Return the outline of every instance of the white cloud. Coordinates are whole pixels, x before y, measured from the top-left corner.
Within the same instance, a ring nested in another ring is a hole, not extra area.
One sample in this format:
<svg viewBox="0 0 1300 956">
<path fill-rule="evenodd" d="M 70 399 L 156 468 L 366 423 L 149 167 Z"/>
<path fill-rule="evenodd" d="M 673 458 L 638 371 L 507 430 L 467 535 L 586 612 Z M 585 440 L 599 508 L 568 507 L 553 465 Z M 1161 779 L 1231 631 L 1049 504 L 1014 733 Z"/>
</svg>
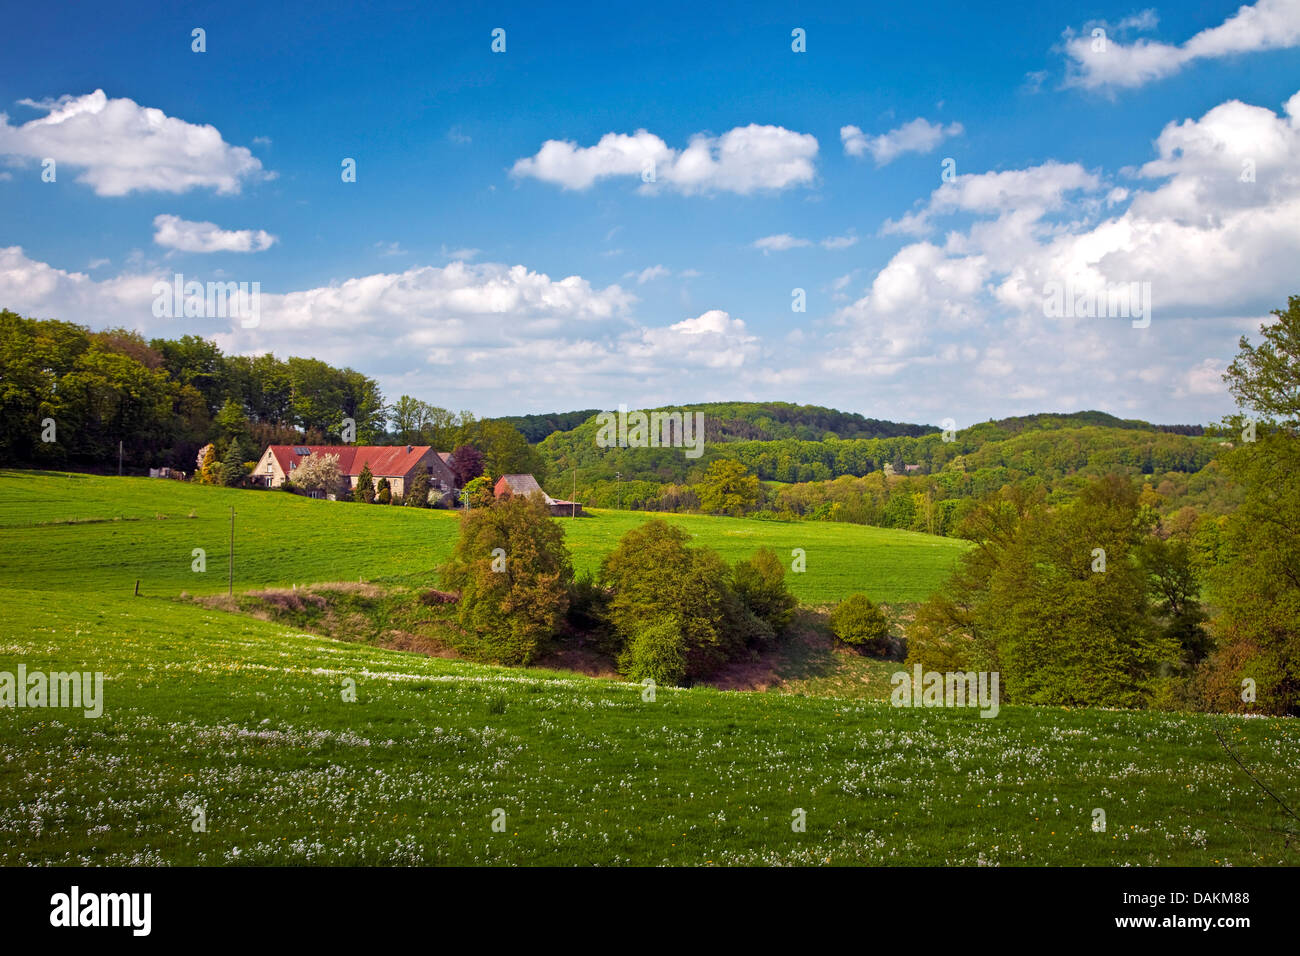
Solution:
<svg viewBox="0 0 1300 956">
<path fill-rule="evenodd" d="M 914 221 L 960 212 L 974 217 L 970 225 L 948 232 L 941 244 L 925 241 L 905 245 L 875 277 L 865 295 L 832 316 L 842 330 L 824 349 L 824 375 L 873 374 L 881 390 L 901 395 L 922 380 L 935 415 L 952 414 L 971 404 L 988 405 L 979 392 L 993 392 L 1002 414 L 1045 408 L 1099 407 L 1120 414 L 1152 415 L 1163 406 L 1166 419 L 1210 421 L 1231 407 L 1218 375 L 1235 350 L 1237 336 L 1257 329 L 1262 312 L 1294 291 L 1294 264 L 1300 260 L 1300 109 L 1299 93 L 1288 101 L 1283 114 L 1233 101 L 1216 106 L 1198 119 L 1169 124 L 1156 140 L 1156 158 L 1132 173 L 1147 185 L 1119 196 L 1101 177 L 1074 164 L 1049 163 L 1035 167 L 962 177 L 935 190 Z M 1098 294 L 1131 283 L 1150 282 L 1153 317 L 1149 329 L 1133 328 L 1128 318 L 1048 318 L 1043 310 L 1044 290 L 1053 281 Z M 1242 182 L 1242 160 L 1254 156 L 1255 181 Z"/>
<path fill-rule="evenodd" d="M 655 265 L 644 269 L 639 272 L 632 271 L 625 274 L 624 278 L 635 278 L 639 285 L 643 285 L 656 279 L 670 276 L 672 272 L 662 265 Z"/>
<path fill-rule="evenodd" d="M 954 122 L 945 127 L 943 124 L 932 124 L 923 118 L 917 118 L 900 127 L 875 137 L 868 137 L 858 126 L 848 125 L 841 128 L 840 134 L 845 153 L 850 156 L 863 157 L 869 152 L 875 160 L 877 166 L 884 166 L 906 152 L 913 152 L 923 154 L 931 152 L 946 138 L 959 135 L 964 131 L 962 124 Z"/>
<path fill-rule="evenodd" d="M 1144 31 L 1154 30 L 1158 25 L 1159 21 L 1157 13 L 1154 9 L 1148 8 L 1121 20 L 1117 27 L 1121 31 L 1133 30 Z"/>
<path fill-rule="evenodd" d="M 627 342 L 627 353 L 634 363 L 651 359 L 689 367 L 718 368 L 738 368 L 757 356 L 759 349 L 757 338 L 749 334 L 743 321 L 732 317 L 725 311 L 714 309 L 664 328 L 642 329 L 638 342 Z"/>
<path fill-rule="evenodd" d="M 152 286 L 163 274 L 128 274 L 96 282 L 83 272 L 67 272 L 27 257 L 20 246 L 0 247 L 0 300 L 5 307 L 29 316 L 58 318 L 105 327 L 119 325 L 134 327 L 151 319 Z"/>
<path fill-rule="evenodd" d="M 558 393 L 582 408 L 769 397 L 831 405 L 897 420 L 970 422 L 994 415 L 1089 408 L 1162 421 L 1212 422 L 1232 407 L 1217 376 L 1246 335 L 1295 292 L 1295 265 L 1300 259 L 1300 104 L 1299 94 L 1281 112 L 1232 101 L 1160 130 L 1146 162 L 1124 175 L 1061 162 L 965 175 L 934 190 L 914 216 L 938 226 L 927 239 L 906 241 L 877 273 L 847 271 L 811 297 L 809 321 L 790 322 L 785 300 L 758 317 L 692 306 L 652 323 L 638 318 L 628 284 L 597 287 L 579 276 L 555 279 L 517 265 L 462 263 L 361 276 L 284 294 L 263 293 L 261 325 L 247 331 L 231 320 L 154 320 L 149 307 L 159 267 L 126 259 L 130 273 L 101 281 L 28 259 L 18 247 L 0 250 L 0 301 L 26 314 L 138 328 L 152 335 L 209 334 L 228 352 L 311 356 L 371 373 L 391 396 L 409 392 L 452 407 L 473 407 L 492 414 L 547 409 Z M 1128 318 L 1048 318 L 1043 308 L 1045 284 L 1055 281 L 1094 291 L 1129 282 L 1151 282 L 1153 316 L 1149 328 L 1133 328 Z M 1241 160 L 1254 158 L 1255 181 L 1241 181 Z M 1119 197 L 1113 177 L 1125 175 L 1126 195 Z"/>
<path fill-rule="evenodd" d="M 784 251 L 794 248 L 804 247 L 812 245 L 810 240 L 796 237 L 784 233 L 763 237 L 752 243 L 753 247 L 766 253 Z"/>
<path fill-rule="evenodd" d="M 933 216 L 955 212 L 990 213 L 1021 210 L 1031 212 L 1036 216 L 1059 209 L 1065 204 L 1067 195 L 1080 191 L 1095 191 L 1100 185 L 1099 178 L 1076 163 L 1065 164 L 1050 161 L 1039 166 L 1024 169 L 961 175 L 943 184 L 932 193 L 928 203 L 917 212 L 907 214 L 897 221 L 887 220 L 881 232 L 923 235 L 931 229 L 930 220 Z"/>
<path fill-rule="evenodd" d="M 454 260 L 470 261 L 483 254 L 481 249 L 467 247 L 449 250 L 444 243 L 441 247 L 441 255 L 446 258 Z"/>
<path fill-rule="evenodd" d="M 1222 393 L 1224 387 L 1223 376 L 1226 371 L 1226 364 L 1211 358 L 1207 358 L 1185 372 L 1182 382 L 1178 383 L 1182 391 L 1191 395 L 1214 395 Z"/>
<path fill-rule="evenodd" d="M 856 235 L 849 234 L 842 236 L 828 237 L 821 240 L 819 244 L 824 248 L 830 250 L 840 250 L 849 248 L 857 244 L 859 240 Z"/>
<path fill-rule="evenodd" d="M 644 193 L 666 187 L 687 195 L 723 191 L 745 195 L 760 190 L 779 190 L 812 183 L 815 176 L 816 138 L 779 127 L 751 124 L 715 137 L 703 133 L 693 136 L 685 150 L 673 150 L 659 137 L 642 129 L 631 135 L 608 132 L 593 147 L 581 147 L 569 141 L 548 140 L 534 156 L 519 159 L 511 170 L 515 177 L 531 177 L 569 189 L 586 190 L 599 180 L 615 177 L 637 177 Z"/>
<path fill-rule="evenodd" d="M 277 241 L 276 237 L 263 230 L 225 230 L 210 222 L 198 222 L 185 220 L 175 215 L 161 214 L 154 218 L 154 241 L 157 245 L 182 251 L 195 253 L 236 252 L 244 253 L 264 251 Z"/>
<path fill-rule="evenodd" d="M 25 105 L 47 110 L 47 115 L 18 126 L 10 125 L 7 114 L 0 113 L 0 154 L 38 160 L 53 158 L 58 163 L 81 169 L 77 181 L 89 184 L 98 196 L 122 196 L 137 191 L 180 193 L 196 188 L 212 188 L 222 194 L 239 193 L 245 182 L 273 178 L 247 148 L 229 145 L 214 126 L 192 124 L 125 98 L 109 99 L 101 89 L 83 96 L 64 96 L 55 101 L 23 101 Z"/>
<path fill-rule="evenodd" d="M 794 236 L 787 233 L 783 233 L 762 237 L 752 243 L 753 248 L 761 250 L 765 254 L 812 246 L 814 242 L 808 239 Z M 858 237 L 851 234 L 841 236 L 827 237 L 815 243 L 828 250 L 840 250 L 852 247 L 858 242 Z"/>
<path fill-rule="evenodd" d="M 473 407 L 490 414 L 548 404 L 557 393 L 588 404 L 681 402 L 683 392 L 707 401 L 749 393 L 748 381 L 765 382 L 762 365 L 751 369 L 761 352 L 760 342 L 741 319 L 716 309 L 666 325 L 643 325 L 630 317 L 636 299 L 617 285 L 597 289 L 577 275 L 557 280 L 517 265 L 452 263 L 442 268 L 425 266 L 389 274 L 373 274 L 287 294 L 262 293 L 260 325 L 247 330 L 231 319 L 159 319 L 152 316 L 153 283 L 172 278 L 161 269 L 99 281 L 27 258 L 20 247 L 0 248 L 0 301 L 24 314 L 57 317 L 102 328 L 120 325 L 167 338 L 193 333 L 213 338 L 229 354 L 307 355 L 377 377 L 388 395 L 411 393 L 455 407 Z M 703 383 L 700 370 L 714 372 Z M 235 281 L 258 277 L 233 275 Z"/>
<path fill-rule="evenodd" d="M 1201 31 L 1179 46 L 1141 39 L 1131 44 L 1116 42 L 1107 35 L 1100 44 L 1090 28 L 1077 36 L 1067 30 L 1064 48 L 1068 60 L 1066 84 L 1088 89 L 1137 87 L 1178 72 L 1197 59 L 1213 59 L 1243 53 L 1300 46 L 1300 0 L 1261 0 L 1253 5 L 1244 5 L 1220 25 Z M 1154 12 L 1146 10 L 1143 15 L 1121 21 L 1120 28 L 1152 29 L 1155 24 Z"/>
</svg>

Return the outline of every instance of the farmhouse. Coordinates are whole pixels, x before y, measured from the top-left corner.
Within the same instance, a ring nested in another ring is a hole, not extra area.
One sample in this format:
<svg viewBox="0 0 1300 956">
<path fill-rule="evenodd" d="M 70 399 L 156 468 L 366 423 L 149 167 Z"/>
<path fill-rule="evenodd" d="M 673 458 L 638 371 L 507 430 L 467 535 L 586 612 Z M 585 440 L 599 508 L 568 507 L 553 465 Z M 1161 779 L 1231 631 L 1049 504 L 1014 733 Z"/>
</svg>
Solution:
<svg viewBox="0 0 1300 956">
<path fill-rule="evenodd" d="M 253 482 L 272 488 L 281 486 L 287 477 L 291 479 L 300 462 L 312 455 L 338 455 L 340 473 L 347 479 L 349 488 L 355 488 L 363 468 L 368 465 L 376 483 L 381 478 L 387 478 L 395 496 L 403 496 L 417 474 L 424 473 L 429 477 L 430 491 L 436 494 L 454 490 L 455 478 L 449 466 L 450 454 L 435 451 L 431 446 L 360 446 L 352 445 L 330 446 L 270 445 L 256 464 L 252 477 Z"/>
<path fill-rule="evenodd" d="M 519 495 L 528 496 L 535 493 L 542 494 L 553 516 L 575 516 L 583 514 L 582 504 L 570 501 L 553 499 L 543 491 L 532 474 L 515 474 L 502 476 L 494 485 L 494 495 L 499 498 L 505 495 Z"/>
</svg>

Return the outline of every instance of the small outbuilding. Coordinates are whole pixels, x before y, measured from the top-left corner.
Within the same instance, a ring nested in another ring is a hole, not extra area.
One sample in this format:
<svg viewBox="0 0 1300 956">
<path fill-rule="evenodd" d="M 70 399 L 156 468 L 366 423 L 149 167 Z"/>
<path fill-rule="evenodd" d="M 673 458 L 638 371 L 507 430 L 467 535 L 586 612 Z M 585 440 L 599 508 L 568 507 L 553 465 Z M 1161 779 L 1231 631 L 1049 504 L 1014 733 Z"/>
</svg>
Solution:
<svg viewBox="0 0 1300 956">
<path fill-rule="evenodd" d="M 552 515 L 558 517 L 583 515 L 582 504 L 571 501 L 554 499 L 545 493 L 532 474 L 503 475 L 494 485 L 494 495 L 499 498 L 506 495 L 520 495 L 527 496 L 537 493 L 543 496 Z"/>
</svg>

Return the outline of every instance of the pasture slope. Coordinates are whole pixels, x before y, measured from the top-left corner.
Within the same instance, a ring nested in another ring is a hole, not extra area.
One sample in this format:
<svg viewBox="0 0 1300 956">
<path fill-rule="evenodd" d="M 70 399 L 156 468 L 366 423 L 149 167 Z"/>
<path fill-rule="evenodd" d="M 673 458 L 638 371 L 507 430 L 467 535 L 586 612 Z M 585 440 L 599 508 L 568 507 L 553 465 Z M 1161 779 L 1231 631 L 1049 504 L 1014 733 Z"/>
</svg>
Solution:
<svg viewBox="0 0 1300 956">
<path fill-rule="evenodd" d="M 226 489 L 164 480 L 81 476 L 42 472 L 0 471 L 0 580 L 36 589 L 131 593 L 138 578 L 143 593 L 160 596 L 225 592 L 231 507 L 235 508 L 235 589 L 350 580 L 436 587 L 438 565 L 449 556 L 458 533 L 455 512 L 322 501 L 284 493 Z M 814 522 L 778 522 L 668 514 L 661 517 L 688 530 L 695 543 L 712 547 L 731 563 L 767 545 L 788 563 L 795 547 L 806 551 L 806 573 L 788 575 L 792 590 L 806 603 L 831 603 L 859 590 L 885 603 L 920 601 L 942 585 L 966 546 L 960 541 L 897 530 Z M 589 517 L 562 521 L 576 571 L 593 571 L 625 532 L 658 515 L 645 512 L 596 511 Z M 192 571 L 193 548 L 203 549 L 208 569 L 202 575 Z"/>
<path fill-rule="evenodd" d="M 753 864 L 1228 865 L 1296 863 L 1281 836 L 1285 814 L 1238 769 L 1213 736 L 1217 728 L 1260 777 L 1287 790 L 1300 753 L 1300 730 L 1294 720 L 1005 706 L 991 721 L 970 710 L 909 710 L 865 700 L 662 688 L 648 701 L 639 686 L 541 671 L 495 668 L 341 642 L 171 599 L 178 591 L 222 591 L 229 502 L 241 513 L 238 587 L 352 577 L 412 584 L 435 566 L 455 530 L 448 515 L 308 502 L 292 497 L 116 479 L 76 479 L 9 473 L 0 479 L 0 671 L 102 671 L 104 714 L 36 708 L 0 709 L 0 862 L 7 864 Z M 807 548 L 811 577 L 818 553 L 850 525 L 767 530 L 760 523 L 734 522 L 754 533 L 709 541 L 733 559 L 773 534 L 827 534 Z M 846 587 L 898 594 L 926 587 L 900 577 L 808 579 L 804 599 L 835 599 Z M 600 515 L 571 529 L 573 547 L 591 564 L 601 549 L 597 525 L 630 517 Z M 206 576 L 190 572 L 190 550 L 211 540 Z M 864 537 L 842 547 L 862 575 Z M 1095 808 L 1106 811 L 1106 831 L 1093 829 Z M 142 598 L 129 594 L 136 576 L 146 580 Z M 798 811 L 807 815 L 804 833 L 790 826 Z M 504 812 L 504 833 L 491 828 L 497 810 Z"/>
</svg>

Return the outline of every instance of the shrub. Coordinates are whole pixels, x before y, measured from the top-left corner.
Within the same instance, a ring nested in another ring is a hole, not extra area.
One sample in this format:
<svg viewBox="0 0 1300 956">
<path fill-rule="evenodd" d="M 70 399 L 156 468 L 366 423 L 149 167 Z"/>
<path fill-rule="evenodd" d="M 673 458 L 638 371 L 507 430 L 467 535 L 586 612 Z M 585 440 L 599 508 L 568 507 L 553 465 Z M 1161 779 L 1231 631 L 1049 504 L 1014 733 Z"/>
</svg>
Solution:
<svg viewBox="0 0 1300 956">
<path fill-rule="evenodd" d="M 856 594 L 839 604 L 831 614 L 830 622 L 833 633 L 844 643 L 871 653 L 884 653 L 888 648 L 889 633 L 887 621 L 883 613 L 866 595 Z"/>
<path fill-rule="evenodd" d="M 387 478 L 380 477 L 376 487 L 375 503 L 387 505 L 392 503 L 392 497 L 391 486 Z"/>
<path fill-rule="evenodd" d="M 353 500 L 360 503 L 374 504 L 376 496 L 373 475 L 368 464 L 364 464 L 358 479 L 357 484 L 353 492 Z"/>
<path fill-rule="evenodd" d="M 569 589 L 569 601 L 567 615 L 567 622 L 570 630 L 593 640 L 597 645 L 609 650 L 612 634 L 608 619 L 609 595 L 596 581 L 589 571 L 576 576 Z"/>
<path fill-rule="evenodd" d="M 533 660 L 545 644 L 558 633 L 566 615 L 572 572 L 561 526 L 552 519 L 541 495 L 509 499 L 491 508 L 476 509 L 461 517 L 460 536 L 451 558 L 441 569 L 445 586 L 461 592 L 457 616 L 468 638 L 464 651 L 479 659 L 506 664 L 525 664 Z"/>
<path fill-rule="evenodd" d="M 342 487 L 343 481 L 337 454 L 312 454 L 302 459 L 293 473 L 293 478 L 296 485 L 310 492 L 318 491 L 326 493 L 335 493 Z"/>
<path fill-rule="evenodd" d="M 637 628 L 619 662 L 625 674 L 632 679 L 639 681 L 649 678 L 657 684 L 676 685 L 683 681 L 687 673 L 684 636 L 679 621 L 671 616 Z"/>
<path fill-rule="evenodd" d="M 495 500 L 492 481 L 484 475 L 473 479 L 464 486 L 463 493 L 468 496 L 470 508 L 483 508 L 492 505 Z"/>
<path fill-rule="evenodd" d="M 220 483 L 228 487 L 238 487 L 243 485 L 247 471 L 243 463 L 243 449 L 237 438 L 232 438 L 227 448 L 224 460 L 220 463 L 218 471 Z"/>
<path fill-rule="evenodd" d="M 196 477 L 199 483 L 215 485 L 220 483 L 220 473 L 221 463 L 217 457 L 215 445 L 210 443 L 199 450 L 196 461 Z"/>
<path fill-rule="evenodd" d="M 404 501 L 404 506 L 425 508 L 429 507 L 429 481 L 427 475 L 418 472 L 406 490 Z"/>
<path fill-rule="evenodd" d="M 748 610 L 767 623 L 775 634 L 780 635 L 790 623 L 798 602 L 786 586 L 784 566 L 771 549 L 762 548 L 746 561 L 737 562 L 732 571 L 732 585 L 736 593 Z"/>
<path fill-rule="evenodd" d="M 729 587 L 729 568 L 714 551 L 688 548 L 686 532 L 657 518 L 626 533 L 612 552 L 601 563 L 601 583 L 610 590 L 609 618 L 623 653 L 619 659 L 630 667 L 629 648 L 647 621 L 658 621 L 669 615 L 675 616 L 682 639 L 682 651 L 685 661 L 685 678 L 705 677 L 745 646 L 747 632 L 744 620 L 745 608 Z"/>
</svg>

